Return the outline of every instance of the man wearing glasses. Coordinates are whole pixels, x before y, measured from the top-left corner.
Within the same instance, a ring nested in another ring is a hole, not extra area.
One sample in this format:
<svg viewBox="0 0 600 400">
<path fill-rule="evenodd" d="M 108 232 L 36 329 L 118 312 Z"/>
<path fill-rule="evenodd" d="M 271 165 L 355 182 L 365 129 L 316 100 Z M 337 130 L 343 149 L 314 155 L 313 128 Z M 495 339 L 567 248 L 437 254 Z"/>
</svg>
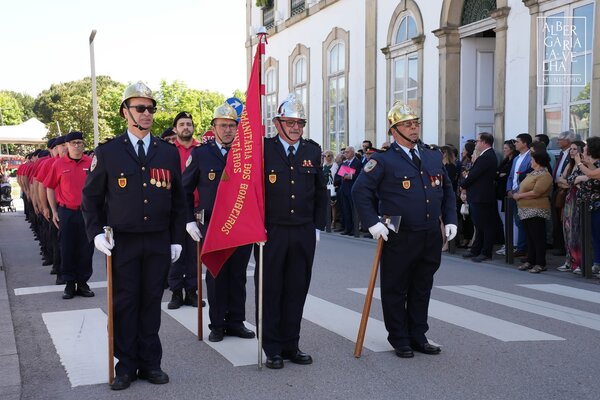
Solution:
<svg viewBox="0 0 600 400">
<path fill-rule="evenodd" d="M 82 209 L 88 238 L 93 241 L 98 250 L 112 257 L 113 269 L 114 339 L 115 356 L 118 360 L 115 379 L 111 384 L 111 390 L 127 389 L 138 377 L 154 384 L 163 384 L 169 381 L 168 375 L 161 370 L 162 347 L 158 334 L 160 326 L 162 297 L 170 264 L 179 258 L 185 233 L 185 200 L 182 187 L 179 155 L 175 147 L 149 134 L 157 104 L 149 88 L 142 81 L 125 88 L 119 114 L 127 120 L 127 131 L 104 145 L 97 147 L 83 191 Z M 108 241 L 102 227 L 110 226 L 115 234 Z"/>
<path fill-rule="evenodd" d="M 87 282 L 92 274 L 93 245 L 87 238 L 81 209 L 82 191 L 86 177 L 92 162 L 91 158 L 83 154 L 85 144 L 82 132 L 71 132 L 65 137 L 68 153 L 54 161 L 50 170 L 44 181 L 48 202 L 52 211 L 52 222 L 58 230 L 60 252 L 61 256 L 61 277 L 66 283 L 62 299 L 71 299 L 76 295 L 84 297 L 94 297 L 94 292 L 89 289 Z"/>
<path fill-rule="evenodd" d="M 320 146 L 312 140 L 302 138 L 306 118 L 302 102 L 290 94 L 279 107 L 273 121 L 279 135 L 264 140 L 265 201 L 267 241 L 264 247 L 263 274 L 263 348 L 267 356 L 266 367 L 273 369 L 283 368 L 285 359 L 297 364 L 312 364 L 311 356 L 299 350 L 299 338 L 303 309 L 309 287 L 316 243 L 319 234 L 314 229 L 324 230 L 326 221 L 327 191 L 325 178 L 322 172 Z M 254 249 L 257 267 L 259 249 Z M 258 288 L 258 274 L 255 272 L 255 283 Z"/>
<path fill-rule="evenodd" d="M 406 105 L 396 102 L 388 113 L 389 132 L 395 140 L 386 152 L 374 154 L 364 168 L 353 188 L 354 201 L 361 219 L 375 239 L 381 238 L 385 241 L 383 245 L 380 274 L 382 305 L 385 325 L 388 332 L 388 340 L 399 358 L 414 358 L 414 351 L 433 355 L 441 353 L 440 347 L 429 344 L 425 335 L 428 330 L 427 318 L 430 295 L 434 274 L 440 266 L 443 237 L 440 233 L 440 220 L 445 226 L 445 234 L 449 242 L 457 233 L 457 218 L 455 206 L 455 196 L 451 182 L 443 166 L 441 153 L 421 144 L 419 139 L 420 125 L 417 115 Z M 389 229 L 380 221 L 379 216 L 401 216 L 398 232 Z"/>
<path fill-rule="evenodd" d="M 224 103 L 215 110 L 212 122 L 212 129 L 215 134 L 215 140 L 193 149 L 187 161 L 183 176 L 183 183 L 188 205 L 187 210 L 187 223 L 186 228 L 190 235 L 195 241 L 199 241 L 206 233 L 215 204 L 215 200 L 219 183 L 225 167 L 230 148 L 235 138 L 237 131 L 237 113 L 230 104 Z M 255 337 L 255 333 L 244 326 L 246 302 L 246 272 L 252 249 L 252 244 L 238 247 L 226 262 L 215 279 L 210 273 L 206 274 L 207 297 L 209 305 L 210 331 L 208 340 L 212 342 L 219 342 L 223 340 L 225 335 L 251 339 Z M 194 192 L 197 188 L 199 196 L 199 208 L 203 213 L 203 220 L 200 229 L 194 219 Z"/>
</svg>

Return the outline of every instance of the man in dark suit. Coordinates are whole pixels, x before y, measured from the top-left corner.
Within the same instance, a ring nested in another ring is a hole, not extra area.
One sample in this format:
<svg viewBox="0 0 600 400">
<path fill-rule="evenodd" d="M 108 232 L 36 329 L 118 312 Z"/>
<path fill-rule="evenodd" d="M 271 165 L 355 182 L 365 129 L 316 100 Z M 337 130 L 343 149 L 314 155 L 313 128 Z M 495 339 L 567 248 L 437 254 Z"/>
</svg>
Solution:
<svg viewBox="0 0 600 400">
<path fill-rule="evenodd" d="M 344 235 L 350 235 L 354 234 L 354 206 L 351 193 L 354 184 L 363 166 L 361 160 L 357 157 L 353 146 L 347 146 L 343 152 L 345 159 L 340 167 L 340 169 L 345 166 L 354 170 L 354 173 L 347 173 L 343 175 L 336 175 L 340 183 L 341 205 L 343 218 L 344 230 L 341 234 Z"/>
<path fill-rule="evenodd" d="M 352 193 L 360 217 L 375 239 L 383 238 L 384 242 L 382 251 L 380 276 L 382 305 L 385 325 L 388 332 L 388 340 L 395 350 L 397 356 L 403 358 L 414 358 L 413 350 L 433 356 L 441 352 L 441 348 L 429 343 L 425 335 L 429 328 L 427 321 L 428 307 L 435 273 L 439 268 L 441 260 L 442 238 L 440 231 L 440 219 L 444 224 L 446 239 L 452 240 L 457 232 L 457 217 L 454 190 L 443 165 L 441 153 L 419 143 L 420 123 L 417 115 L 406 105 L 396 102 L 388 114 L 389 132 L 395 140 L 386 152 L 373 154 L 355 183 Z M 401 217 L 398 233 L 387 228 L 378 218 L 385 215 Z"/>
<path fill-rule="evenodd" d="M 555 158 L 555 167 L 553 171 L 553 190 L 551 199 L 552 213 L 553 241 L 553 255 L 562 256 L 566 254 L 564 239 L 562 216 L 563 209 L 556 206 L 556 197 L 559 191 L 557 183 L 567 165 L 569 164 L 570 160 L 569 148 L 571 144 L 575 139 L 575 135 L 570 131 L 560 132 L 557 138 L 557 143 L 560 149 L 560 153 Z"/>
<path fill-rule="evenodd" d="M 264 140 L 265 203 L 267 240 L 263 253 L 263 332 L 262 345 L 267 357 L 266 367 L 272 369 L 282 369 L 284 358 L 296 364 L 312 364 L 312 356 L 299 350 L 299 338 L 303 309 L 310 283 L 316 243 L 319 233 L 314 229 L 323 230 L 326 222 L 326 209 L 328 198 L 326 184 L 321 165 L 321 148 L 315 141 L 302 138 L 306 118 L 302 102 L 291 94 L 279 107 L 273 121 L 279 135 Z M 257 268 L 259 264 L 258 256 L 259 252 L 257 246 L 254 252 Z M 255 284 L 258 289 L 258 273 L 255 273 Z"/>
<path fill-rule="evenodd" d="M 186 167 L 183 174 L 183 183 L 188 205 L 187 210 L 187 223 L 186 228 L 192 239 L 199 241 L 206 233 L 214 207 L 218 187 L 221 176 L 225 168 L 228 153 L 237 131 L 237 113 L 230 104 L 224 103 L 215 110 L 212 122 L 212 129 L 215 134 L 215 140 L 194 148 L 186 162 Z M 222 341 L 225 335 L 234 336 L 249 339 L 254 338 L 255 334 L 244 326 L 246 301 L 246 274 L 248 262 L 252 251 L 252 245 L 246 245 L 237 248 L 224 265 L 215 279 L 210 273 L 206 274 L 207 295 L 209 306 L 210 327 L 209 341 L 214 342 Z M 199 209 L 204 211 L 204 221 L 199 230 L 194 217 L 194 192 L 197 188 L 199 195 Z"/>
<path fill-rule="evenodd" d="M 481 133 L 476 143 L 476 150 L 480 152 L 461 187 L 467 191 L 467 199 L 472 217 L 476 230 L 476 236 L 470 251 L 462 256 L 466 258 L 472 257 L 473 262 L 479 262 L 491 259 L 496 231 L 497 213 L 497 207 L 495 195 L 495 180 L 497 165 L 497 158 L 492 148 L 494 137 L 489 133 Z"/>
<path fill-rule="evenodd" d="M 157 108 L 150 89 L 141 82 L 126 87 L 119 112 L 127 121 L 127 131 L 109 142 L 96 148 L 88 176 L 83 189 L 82 208 L 88 239 L 94 242 L 97 249 L 107 255 L 112 255 L 113 266 L 114 348 L 114 355 L 118 360 L 115 380 L 110 384 L 113 390 L 127 389 L 138 377 L 154 384 L 167 384 L 170 378 L 161 368 L 162 350 L 159 334 L 161 315 L 161 303 L 170 264 L 179 258 L 185 233 L 185 201 L 182 184 L 179 154 L 174 146 L 149 134 Z M 104 226 L 111 226 L 115 237 L 108 241 L 103 231 Z"/>
</svg>

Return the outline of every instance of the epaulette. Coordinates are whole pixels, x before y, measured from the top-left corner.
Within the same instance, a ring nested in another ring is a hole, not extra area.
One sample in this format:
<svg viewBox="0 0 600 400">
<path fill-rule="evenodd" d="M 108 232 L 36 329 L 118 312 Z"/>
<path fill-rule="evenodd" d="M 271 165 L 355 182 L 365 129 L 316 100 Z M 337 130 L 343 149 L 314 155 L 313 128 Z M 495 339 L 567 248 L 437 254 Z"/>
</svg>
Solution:
<svg viewBox="0 0 600 400">
<path fill-rule="evenodd" d="M 99 142 L 98 146 L 104 145 L 108 143 L 114 139 L 114 137 L 110 137 L 112 138 L 107 138 L 105 139 L 101 142 Z"/>
<path fill-rule="evenodd" d="M 431 150 L 435 150 L 436 149 L 431 146 L 433 145 L 422 143 L 419 144 L 425 149 Z"/>
<path fill-rule="evenodd" d="M 303 139 L 308 143 L 310 143 L 319 147 L 319 148 L 321 147 L 320 144 L 319 144 L 313 140 L 309 138 L 307 139 Z"/>
</svg>

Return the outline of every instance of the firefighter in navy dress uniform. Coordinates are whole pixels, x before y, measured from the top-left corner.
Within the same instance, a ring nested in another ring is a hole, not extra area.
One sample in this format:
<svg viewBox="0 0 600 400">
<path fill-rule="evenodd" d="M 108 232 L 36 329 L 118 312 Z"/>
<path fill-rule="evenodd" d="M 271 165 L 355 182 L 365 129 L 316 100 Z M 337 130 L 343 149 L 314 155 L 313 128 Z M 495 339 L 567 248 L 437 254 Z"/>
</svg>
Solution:
<svg viewBox="0 0 600 400">
<path fill-rule="evenodd" d="M 83 190 L 82 207 L 88 238 L 94 242 L 97 249 L 113 258 L 114 348 L 118 362 L 116 366 L 116 377 L 111 386 L 113 390 L 125 389 L 138 377 L 154 384 L 163 384 L 169 381 L 168 375 L 161 370 L 162 347 L 158 333 L 160 326 L 162 297 L 170 264 L 179 258 L 185 232 L 185 199 L 182 186 L 179 155 L 175 147 L 149 134 L 157 104 L 149 88 L 141 82 L 126 87 L 119 113 L 127 120 L 127 132 L 96 148 L 90 171 Z M 103 232 L 103 226 L 113 227 L 114 239 L 108 242 Z"/>
<path fill-rule="evenodd" d="M 206 233 L 213 210 L 218 186 L 222 173 L 225 168 L 228 153 L 237 131 L 237 113 L 230 104 L 224 103 L 215 110 L 212 122 L 212 129 L 215 133 L 215 140 L 193 149 L 187 161 L 183 176 L 183 183 L 188 205 L 187 222 L 186 229 L 194 240 L 199 241 Z M 252 249 L 252 244 L 238 247 L 223 266 L 217 278 L 213 278 L 210 272 L 206 274 L 207 295 L 209 306 L 210 327 L 209 341 L 214 342 L 222 341 L 225 335 L 234 336 L 249 339 L 256 337 L 254 332 L 244 327 L 246 294 L 246 272 Z M 204 220 L 200 231 L 195 220 L 193 212 L 194 192 L 197 188 L 199 195 L 199 210 L 203 210 Z"/>
<path fill-rule="evenodd" d="M 427 354 L 439 354 L 442 349 L 429 343 L 425 335 L 428 330 L 427 315 L 434 274 L 440 266 L 443 239 L 440 229 L 440 219 L 445 225 L 445 234 L 449 241 L 456 235 L 456 224 L 455 197 L 451 183 L 443 166 L 441 153 L 421 144 L 419 140 L 420 121 L 408 106 L 396 102 L 388 114 L 389 132 L 395 140 L 388 151 L 374 154 L 364 168 L 353 188 L 353 198 L 361 219 L 375 239 L 381 237 L 385 240 L 381 257 L 381 294 L 385 326 L 389 334 L 388 339 L 399 357 L 409 358 L 414 356 L 413 350 Z M 380 221 L 379 216 L 401 216 L 398 234 L 391 231 Z"/>
<path fill-rule="evenodd" d="M 318 231 L 324 229 L 326 221 L 326 207 L 328 199 L 325 177 L 322 172 L 320 146 L 312 140 L 302 138 L 306 118 L 302 102 L 290 95 L 279 107 L 273 121 L 279 135 L 264 140 L 265 201 L 267 241 L 264 247 L 263 298 L 263 332 L 262 345 L 267 356 L 266 367 L 273 369 L 282 369 L 284 358 L 298 364 L 312 364 L 312 357 L 299 350 L 299 336 L 304 304 L 308 293 Z M 254 254 L 258 268 L 258 248 L 255 248 Z M 258 274 L 255 273 L 255 283 L 258 288 Z"/>
</svg>

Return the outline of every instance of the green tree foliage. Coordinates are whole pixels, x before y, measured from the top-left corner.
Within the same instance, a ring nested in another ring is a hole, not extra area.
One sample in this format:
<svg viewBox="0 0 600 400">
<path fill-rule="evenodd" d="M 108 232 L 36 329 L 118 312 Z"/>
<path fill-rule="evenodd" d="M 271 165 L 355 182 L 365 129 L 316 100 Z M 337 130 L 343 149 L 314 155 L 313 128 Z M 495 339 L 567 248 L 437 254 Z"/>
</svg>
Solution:
<svg viewBox="0 0 600 400">
<path fill-rule="evenodd" d="M 160 89 L 155 94 L 158 110 L 154 118 L 154 122 L 152 130 L 155 135 L 160 135 L 166 128 L 171 127 L 174 118 L 180 111 L 186 111 L 191 113 L 195 124 L 195 136 L 199 138 L 203 133 L 209 129 L 214 109 L 225 101 L 225 97 L 221 93 L 193 89 L 189 89 L 183 82 L 175 81 L 170 84 L 163 80 L 160 85 Z"/>
<path fill-rule="evenodd" d="M 14 95 L 13 92 L 4 91 L 0 91 L 0 108 L 2 116 L 1 121 L 3 125 L 14 125 L 19 124 L 23 122 L 24 114 L 23 106 L 19 102 Z"/>
<path fill-rule="evenodd" d="M 50 89 L 43 91 L 34 102 L 33 110 L 41 121 L 47 124 L 49 129 L 49 137 L 55 137 L 59 135 L 56 121 L 60 124 L 62 134 L 72 131 L 82 131 L 87 137 L 86 143 L 89 149 L 93 146 L 93 123 L 91 89 L 91 78 L 85 78 L 81 80 L 51 85 Z M 125 124 L 118 112 L 124 85 L 106 76 L 98 76 L 97 81 L 98 115 L 100 141 L 114 136 L 125 129 Z"/>
</svg>

